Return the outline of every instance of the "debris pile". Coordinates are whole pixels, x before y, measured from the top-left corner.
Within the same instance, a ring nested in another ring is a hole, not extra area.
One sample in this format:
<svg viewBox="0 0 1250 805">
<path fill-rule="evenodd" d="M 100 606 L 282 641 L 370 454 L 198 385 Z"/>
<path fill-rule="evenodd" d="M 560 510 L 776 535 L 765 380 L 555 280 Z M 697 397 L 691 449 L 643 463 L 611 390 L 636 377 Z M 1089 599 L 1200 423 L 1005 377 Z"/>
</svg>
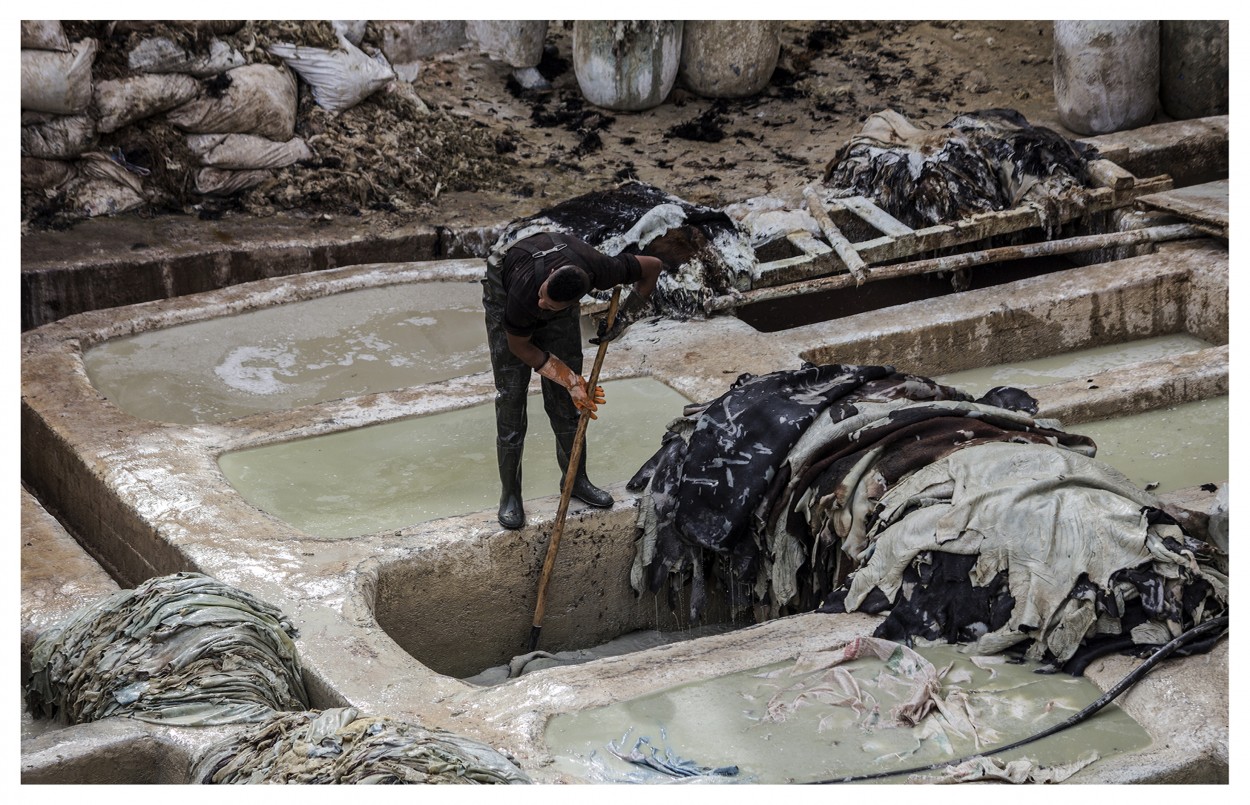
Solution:
<svg viewBox="0 0 1250 805">
<path fill-rule="evenodd" d="M 22 212 L 26 226 L 60 227 L 82 218 L 131 211 L 199 212 L 210 217 L 232 207 L 263 215 L 303 207 L 354 214 L 369 210 L 410 212 L 434 201 L 441 191 L 501 188 L 510 163 L 485 125 L 429 109 L 369 38 L 398 52 L 397 39 L 420 35 L 407 29 L 398 33 L 379 20 L 359 26 L 327 21 L 189 21 L 180 23 L 23 21 L 22 49 Z"/>
<path fill-rule="evenodd" d="M 279 714 L 207 749 L 199 758 L 192 773 L 193 782 L 209 784 L 526 784 L 531 780 L 507 758 L 484 744 L 441 730 L 429 730 L 405 721 L 363 715 L 354 707 Z"/>
<path fill-rule="evenodd" d="M 913 229 L 947 223 L 978 213 L 1006 210 L 1029 202 L 1039 206 L 1050 229 L 1057 229 L 1059 205 L 1080 205 L 1088 177 L 1087 161 L 1097 156 L 1093 148 L 1070 141 L 1048 128 L 1032 126 L 1021 114 L 1011 109 L 993 109 L 959 115 L 937 130 L 917 127 L 896 111 L 886 110 L 872 115 L 826 167 L 824 177 L 828 198 L 863 196 Z"/>
<path fill-rule="evenodd" d="M 1054 420 L 1035 419 L 1036 402 L 1021 390 L 996 388 L 980 399 L 887 366 L 806 365 L 798 370 L 740 377 L 727 393 L 671 424 L 659 451 L 628 483 L 641 497 L 631 583 L 638 592 L 669 586 L 671 602 L 686 583 L 692 584 L 691 617 L 699 618 L 712 579 L 741 610 L 753 605 L 758 619 L 802 611 L 890 613 L 875 634 L 888 639 L 972 643 L 979 653 L 1026 649 L 1026 657 L 1077 673 L 1099 653 L 1155 647 L 1228 610 L 1228 577 L 1216 569 L 1217 549 L 1189 535 L 1163 511 L 1158 500 L 1094 457 L 1097 448 L 1088 437 L 1065 433 Z"/>
</svg>

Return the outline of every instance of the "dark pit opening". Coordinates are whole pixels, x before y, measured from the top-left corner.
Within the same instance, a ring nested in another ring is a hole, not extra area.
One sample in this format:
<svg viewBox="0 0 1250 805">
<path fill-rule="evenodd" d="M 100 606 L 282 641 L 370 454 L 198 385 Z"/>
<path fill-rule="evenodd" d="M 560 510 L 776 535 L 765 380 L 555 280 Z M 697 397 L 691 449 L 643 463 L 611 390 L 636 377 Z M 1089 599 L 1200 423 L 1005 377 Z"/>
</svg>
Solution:
<svg viewBox="0 0 1250 805">
<path fill-rule="evenodd" d="M 902 304 L 956 293 L 949 274 L 926 274 L 867 283 L 856 288 L 845 288 L 753 303 L 738 309 L 737 316 L 758 331 L 769 333 L 837 319 Z M 966 269 L 968 284 L 966 290 L 978 290 L 1073 268 L 1075 264 L 1063 256 L 979 266 Z"/>
<path fill-rule="evenodd" d="M 406 560 L 384 564 L 379 569 L 373 604 L 377 624 L 402 648 L 433 672 L 466 679 L 528 653 L 540 574 L 552 525 L 544 520 L 516 532 L 501 531 L 488 538 L 457 541 Z M 694 626 L 730 623 L 749 626 L 750 613 L 732 618 L 725 593 L 714 585 L 707 590 L 708 605 L 699 623 L 690 623 L 688 588 L 671 609 L 665 592 L 636 594 L 630 585 L 630 569 L 634 559 L 635 507 L 619 504 L 609 511 L 571 514 L 564 529 L 548 588 L 537 650 L 553 653 L 593 648 L 640 630 L 685 631 Z"/>
</svg>

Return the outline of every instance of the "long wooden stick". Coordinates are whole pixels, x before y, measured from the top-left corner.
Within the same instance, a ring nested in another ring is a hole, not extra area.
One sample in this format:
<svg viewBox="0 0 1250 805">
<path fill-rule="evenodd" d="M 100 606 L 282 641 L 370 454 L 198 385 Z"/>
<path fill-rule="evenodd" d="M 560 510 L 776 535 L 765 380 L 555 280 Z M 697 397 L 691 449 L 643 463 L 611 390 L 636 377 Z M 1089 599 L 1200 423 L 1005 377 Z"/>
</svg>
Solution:
<svg viewBox="0 0 1250 805">
<path fill-rule="evenodd" d="M 553 568 L 581 458 L 583 452 L 585 435 L 590 419 L 590 412 L 584 409 L 580 416 L 573 444 L 570 452 L 555 524 L 547 549 L 540 577 L 536 604 L 527 651 L 534 651 L 537 646 L 545 613 L 546 592 Z M 609 341 L 603 339 L 599 345 L 588 384 L 589 392 L 593 395 Z M 610 329 L 615 320 L 619 306 L 620 285 L 613 292 L 607 314 L 605 332 Z"/>
<path fill-rule="evenodd" d="M 832 247 L 855 278 L 857 283 L 865 281 L 865 262 L 829 216 L 814 188 L 810 185 L 803 190 L 809 213 L 813 216 Z"/>
<path fill-rule="evenodd" d="M 1176 224 L 1133 230 L 1126 232 L 1081 236 L 1060 240 L 996 248 L 866 269 L 863 281 L 846 273 L 823 278 L 717 297 L 707 300 L 704 307 L 708 314 L 753 303 L 860 285 L 864 281 L 876 281 L 958 269 L 997 262 L 1081 252 L 1099 249 L 1206 236 L 1201 229 L 1189 224 Z"/>
</svg>

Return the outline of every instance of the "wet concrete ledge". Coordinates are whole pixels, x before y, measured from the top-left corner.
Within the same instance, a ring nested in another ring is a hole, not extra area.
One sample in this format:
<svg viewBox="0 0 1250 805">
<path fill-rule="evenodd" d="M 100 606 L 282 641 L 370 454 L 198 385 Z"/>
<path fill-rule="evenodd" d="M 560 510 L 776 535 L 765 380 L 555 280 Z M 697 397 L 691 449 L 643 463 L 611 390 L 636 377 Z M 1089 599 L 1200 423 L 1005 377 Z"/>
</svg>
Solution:
<svg viewBox="0 0 1250 805">
<path fill-rule="evenodd" d="M 538 783 L 580 783 L 550 768 L 553 759 L 546 748 L 545 729 L 551 717 L 639 697 L 658 690 L 785 661 L 803 653 L 829 648 L 872 632 L 880 618 L 853 613 L 839 616 L 812 614 L 790 616 L 725 634 L 571 666 L 551 668 L 486 689 L 462 688 L 434 697 L 449 707 L 450 716 L 443 726 L 489 744 L 512 749 L 516 762 Z M 1103 758 L 1068 780 L 1068 784 L 1227 784 L 1229 780 L 1228 698 L 1229 644 L 1225 639 L 1206 655 L 1164 662 L 1116 701 L 1149 732 L 1153 743 L 1144 750 Z M 23 742 L 22 783 L 187 783 L 197 755 L 240 727 L 168 728 L 121 717 L 44 733 Z M 1107 691 L 1141 661 L 1115 655 L 1095 662 L 1085 673 L 1099 687 Z"/>
<path fill-rule="evenodd" d="M 84 604 L 108 596 L 121 588 L 45 508 L 23 487 L 21 494 L 21 664 L 23 679 L 28 674 L 30 652 L 40 632 L 62 620 Z"/>
<path fill-rule="evenodd" d="M 187 217 L 155 219 L 121 216 L 114 219 L 91 219 L 63 232 L 42 232 L 25 235 L 21 242 L 21 318 L 23 331 L 78 313 L 203 292 L 258 280 L 370 263 L 389 263 L 451 259 L 484 255 L 503 224 L 498 222 L 458 232 L 424 224 L 411 224 L 377 233 L 368 221 L 341 218 L 330 221 L 292 217 L 200 221 Z"/>
</svg>

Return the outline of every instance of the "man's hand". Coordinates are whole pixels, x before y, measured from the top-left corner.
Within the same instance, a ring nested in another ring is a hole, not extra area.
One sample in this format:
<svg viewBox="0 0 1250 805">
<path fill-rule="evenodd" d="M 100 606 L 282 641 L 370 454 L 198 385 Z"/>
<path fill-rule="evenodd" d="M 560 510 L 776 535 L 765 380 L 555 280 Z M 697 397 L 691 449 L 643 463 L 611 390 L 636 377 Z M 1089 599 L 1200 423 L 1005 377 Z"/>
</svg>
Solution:
<svg viewBox="0 0 1250 805">
<path fill-rule="evenodd" d="M 606 324 L 606 315 L 598 320 L 597 335 L 589 340 L 592 344 L 597 345 L 601 343 L 613 341 L 621 335 L 627 327 L 636 321 L 646 317 L 651 312 L 651 302 L 636 292 L 629 292 L 618 307 L 617 314 L 610 329 Z"/>
<path fill-rule="evenodd" d="M 591 395 L 585 381 L 579 376 L 581 383 L 577 390 L 570 391 L 575 407 L 580 411 L 586 411 L 592 419 L 597 419 L 596 411 L 599 405 L 605 404 L 606 398 L 602 387 L 597 385 Z"/>
<path fill-rule="evenodd" d="M 597 419 L 596 413 L 598 405 L 605 404 L 606 400 L 602 387 L 597 385 L 591 394 L 585 379 L 575 372 L 556 356 L 551 355 L 537 370 L 540 375 L 557 383 L 568 389 L 575 407 L 580 411 L 586 411 L 592 419 Z"/>
</svg>

